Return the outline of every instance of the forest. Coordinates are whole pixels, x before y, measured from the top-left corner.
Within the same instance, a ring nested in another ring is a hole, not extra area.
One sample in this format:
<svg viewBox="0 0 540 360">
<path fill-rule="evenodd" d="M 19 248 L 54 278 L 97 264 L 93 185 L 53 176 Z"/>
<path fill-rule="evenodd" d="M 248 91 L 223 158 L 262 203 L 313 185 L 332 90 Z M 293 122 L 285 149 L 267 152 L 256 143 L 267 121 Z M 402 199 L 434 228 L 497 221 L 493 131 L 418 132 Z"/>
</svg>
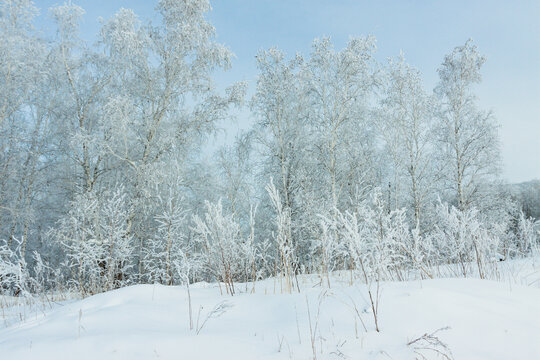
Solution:
<svg viewBox="0 0 540 360">
<path fill-rule="evenodd" d="M 337 49 L 329 37 L 314 39 L 309 54 L 287 54 L 275 47 L 253 54 L 259 72 L 254 83 L 236 82 L 223 89 L 214 82 L 216 74 L 230 69 L 234 51 L 216 40 L 216 30 L 206 17 L 211 8 L 207 0 L 159 0 L 156 9 L 161 21 L 152 24 L 125 8 L 103 21 L 95 42 L 82 40 L 78 31 L 85 10 L 70 2 L 44 11 L 55 22 L 55 33 L 36 31 L 37 6 L 29 0 L 0 1 L 0 294 L 28 297 L 51 292 L 75 292 L 82 297 L 137 284 L 188 285 L 199 282 L 217 282 L 223 294 L 237 295 L 247 284 L 270 278 L 279 278 L 281 292 L 300 292 L 299 275 L 318 274 L 325 286 L 332 287 L 332 272 L 345 272 L 365 283 L 437 278 L 439 266 L 448 266 L 456 277 L 495 278 L 498 263 L 539 254 L 540 181 L 516 185 L 505 182 L 501 175 L 502 165 L 496 113 L 480 107 L 475 92 L 486 59 L 471 39 L 449 50 L 437 69 L 438 83 L 433 89 L 425 89 L 422 74 L 399 53 L 386 61 L 377 61 L 375 36 L 352 37 L 343 48 Z M 208 155 L 208 150 L 240 110 L 248 111 L 253 125 Z"/>
</svg>

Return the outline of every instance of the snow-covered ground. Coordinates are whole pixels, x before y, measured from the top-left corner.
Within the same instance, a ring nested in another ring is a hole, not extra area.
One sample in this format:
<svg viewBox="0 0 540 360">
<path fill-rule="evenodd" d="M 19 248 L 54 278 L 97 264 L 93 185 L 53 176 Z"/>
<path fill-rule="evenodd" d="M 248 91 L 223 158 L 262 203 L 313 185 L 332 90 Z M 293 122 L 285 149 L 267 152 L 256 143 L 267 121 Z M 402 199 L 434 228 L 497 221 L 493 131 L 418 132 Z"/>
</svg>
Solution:
<svg viewBox="0 0 540 360">
<path fill-rule="evenodd" d="M 299 277 L 301 293 L 281 294 L 278 280 L 273 279 L 257 282 L 254 294 L 250 283 L 238 285 L 239 293 L 233 297 L 222 295 L 216 284 L 196 284 L 191 287 L 194 329 L 189 328 L 188 296 L 185 288 L 154 285 L 138 285 L 94 296 L 83 300 L 54 303 L 47 310 L 41 309 L 21 322 L 0 329 L 0 359 L 236 359 L 423 359 L 444 359 L 435 350 L 457 360 L 540 359 L 540 267 L 531 261 L 521 261 L 507 264 L 500 281 L 456 278 L 380 283 L 379 320 L 380 332 L 375 331 L 366 285 L 358 283 L 351 286 L 343 273 L 341 280 L 336 273 L 330 287 L 321 286 L 319 276 L 313 275 Z M 442 328 L 431 337 L 413 341 L 426 333 L 430 334 Z M 4 307 L 4 316 L 15 308 Z"/>
</svg>

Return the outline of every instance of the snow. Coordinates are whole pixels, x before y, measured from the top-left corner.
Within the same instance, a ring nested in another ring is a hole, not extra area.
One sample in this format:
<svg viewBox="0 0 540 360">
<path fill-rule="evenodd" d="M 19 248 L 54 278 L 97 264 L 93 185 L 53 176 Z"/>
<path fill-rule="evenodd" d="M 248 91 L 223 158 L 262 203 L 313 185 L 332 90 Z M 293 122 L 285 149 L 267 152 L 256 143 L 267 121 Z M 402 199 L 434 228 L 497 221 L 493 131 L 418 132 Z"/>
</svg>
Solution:
<svg viewBox="0 0 540 360">
<path fill-rule="evenodd" d="M 435 334 L 449 348 L 454 358 L 462 360 L 540 359 L 540 285 L 533 278 L 538 279 L 538 271 L 531 271 L 529 266 L 526 277 L 519 276 L 520 281 L 494 281 L 469 278 L 453 278 L 381 283 L 379 313 L 381 331 L 376 333 L 369 304 L 366 285 L 359 283 L 349 285 L 346 274 L 335 274 L 330 289 L 320 285 L 321 279 L 315 275 L 300 276 L 301 293 L 281 294 L 278 278 L 258 282 L 252 294 L 252 284 L 238 284 L 236 296 L 221 295 L 217 285 L 202 283 L 192 285 L 191 292 L 195 330 L 189 330 L 188 299 L 186 288 L 155 285 L 137 285 L 93 296 L 82 300 L 62 302 L 22 322 L 0 329 L 0 359 L 236 359 L 314 359 L 310 334 L 315 334 L 316 359 L 415 359 L 414 345 L 406 346 L 412 340 L 441 328 L 450 327 Z M 200 327 L 217 304 L 223 305 L 223 313 L 210 318 Z M 425 350 L 421 353 L 428 359 L 436 359 L 436 352 Z M 364 330 L 354 311 L 356 306 L 368 331 Z M 311 317 L 311 332 L 308 314 L 308 303 Z"/>
</svg>

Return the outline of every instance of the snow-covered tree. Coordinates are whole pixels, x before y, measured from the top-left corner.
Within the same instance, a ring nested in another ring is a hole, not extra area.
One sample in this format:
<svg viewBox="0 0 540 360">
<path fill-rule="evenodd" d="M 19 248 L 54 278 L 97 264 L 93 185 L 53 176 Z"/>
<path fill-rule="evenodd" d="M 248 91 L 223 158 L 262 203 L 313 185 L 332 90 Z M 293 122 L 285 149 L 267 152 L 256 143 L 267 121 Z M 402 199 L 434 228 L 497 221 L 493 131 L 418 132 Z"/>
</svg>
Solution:
<svg viewBox="0 0 540 360">
<path fill-rule="evenodd" d="M 50 165 L 48 153 L 52 147 L 48 124 L 52 107 L 50 89 L 53 73 L 49 70 L 54 61 L 50 59 L 46 42 L 39 37 L 32 24 L 38 11 L 31 0 L 12 0 L 0 2 L 0 161 L 0 238 L 6 237 L 9 246 L 14 246 L 14 238 L 21 240 L 21 254 L 25 258 L 29 240 L 35 229 L 34 224 L 46 222 L 45 203 L 42 196 L 46 181 L 46 175 L 42 169 Z M 41 200 L 38 207 L 35 199 Z"/>
<path fill-rule="evenodd" d="M 282 51 L 273 48 L 268 50 L 259 52 L 257 56 L 257 66 L 259 70 L 257 81 L 256 91 L 251 101 L 251 110 L 256 115 L 257 119 L 252 135 L 260 146 L 263 157 L 262 171 L 259 184 L 266 184 L 269 178 L 275 179 L 275 186 L 280 195 L 281 207 L 290 214 L 290 229 L 286 230 L 291 234 L 288 246 L 299 252 L 306 249 L 306 245 L 302 243 L 306 237 L 302 235 L 302 214 L 306 209 L 301 201 L 302 195 L 306 190 L 307 174 L 310 161 L 306 156 L 309 151 L 309 131 L 306 124 L 307 98 L 304 79 L 301 69 L 304 60 L 299 54 L 290 60 L 286 60 L 285 55 Z M 267 206 L 267 212 L 263 215 L 270 217 L 273 206 Z M 263 199 L 269 199 L 266 195 Z"/>
<path fill-rule="evenodd" d="M 422 88 L 420 73 L 405 62 L 403 54 L 398 58 L 389 60 L 388 71 L 382 107 L 381 133 L 385 143 L 385 149 L 392 160 L 394 203 L 390 208 L 399 208 L 405 204 L 412 212 L 415 226 L 419 227 L 428 196 L 433 187 L 433 180 L 431 160 L 432 125 L 432 108 L 430 99 Z M 400 194 L 399 188 L 403 188 L 403 200 Z"/>
<path fill-rule="evenodd" d="M 479 110 L 476 103 L 476 98 L 473 92 L 473 86 L 481 81 L 480 69 L 486 60 L 478 51 L 472 41 L 468 40 L 463 46 L 456 47 L 450 54 L 446 55 L 442 65 L 438 68 L 439 82 L 435 90 L 440 103 L 436 125 L 438 138 L 437 146 L 439 150 L 441 172 L 445 177 L 448 189 L 452 190 L 452 199 L 461 211 L 477 204 L 478 198 L 482 196 L 482 185 L 492 180 L 497 173 L 500 159 L 497 126 L 492 113 Z"/>
<path fill-rule="evenodd" d="M 375 60 L 375 37 L 352 37 L 342 49 L 335 49 L 329 37 L 314 40 L 309 54 L 289 57 L 276 48 L 260 51 L 256 58 L 258 74 L 249 106 L 254 125 L 211 155 L 202 148 L 220 135 L 219 127 L 229 128 L 232 106 L 242 106 L 248 84 L 242 82 L 223 88 L 214 83 L 214 74 L 231 68 L 233 53 L 219 42 L 209 18 L 210 0 L 159 0 L 156 6 L 157 21 L 151 22 L 126 8 L 102 21 L 96 43 L 87 42 L 78 34 L 85 10 L 69 2 L 50 9 L 57 35 L 38 32 L 33 28 L 38 12 L 31 0 L 5 0 L 0 2 L 0 283 L 16 292 L 28 294 L 56 287 L 77 287 L 83 295 L 109 290 L 135 282 L 158 282 L 169 285 L 218 280 L 231 295 L 241 289 L 234 282 L 244 281 L 246 292 L 253 281 L 266 276 L 279 276 L 284 290 L 299 289 L 298 273 L 323 272 L 330 287 L 331 271 L 349 269 L 370 284 L 385 279 L 405 279 L 409 270 L 431 278 L 436 265 L 446 264 L 468 276 L 475 265 L 481 278 L 489 276 L 489 264 L 498 259 L 532 254 L 538 246 L 537 208 L 538 186 L 533 182 L 516 192 L 496 178 L 499 162 L 497 126 L 492 114 L 478 109 L 473 87 L 481 81 L 480 71 L 485 61 L 470 40 L 447 55 L 440 67 L 435 96 L 429 96 L 422 87 L 421 74 L 401 57 L 391 59 L 385 68 Z M 438 206 L 434 194 L 444 199 Z"/>
<path fill-rule="evenodd" d="M 175 191 L 184 184 L 174 183 L 167 185 L 166 179 L 175 171 L 172 177 L 187 179 L 185 163 L 199 146 L 205 135 L 214 131 L 217 121 L 225 117 L 230 106 L 241 103 L 246 85 L 240 83 L 227 88 L 224 95 L 218 94 L 212 80 L 211 74 L 216 70 L 229 68 L 232 52 L 215 41 L 215 28 L 205 19 L 210 7 L 208 0 L 193 0 L 185 1 L 163 0 L 158 3 L 157 8 L 162 20 L 160 25 L 143 24 L 131 10 L 122 9 L 111 19 L 104 23 L 101 33 L 101 41 L 109 56 L 112 75 L 110 87 L 114 94 L 106 102 L 107 118 L 114 120 L 113 124 L 107 124 L 108 138 L 103 145 L 109 155 L 119 162 L 123 179 L 129 186 L 133 210 L 129 220 L 130 230 L 138 241 L 140 260 L 146 246 L 145 241 L 153 236 L 148 225 L 161 210 L 154 211 L 157 197 L 167 195 L 171 188 Z M 139 272 L 143 272 L 142 261 L 139 261 Z M 156 183 L 164 186 L 155 187 Z"/>
<path fill-rule="evenodd" d="M 310 58 L 305 67 L 309 108 L 308 121 L 315 130 L 315 146 L 313 156 L 317 159 L 318 169 L 311 176 L 317 176 L 323 190 L 318 193 L 319 201 L 323 200 L 329 209 L 339 209 L 345 193 L 349 190 L 355 190 L 358 185 L 363 186 L 372 168 L 370 163 L 372 147 L 368 117 L 369 113 L 368 105 L 376 83 L 375 70 L 373 66 L 373 57 L 375 50 L 375 40 L 372 36 L 364 38 L 352 38 L 341 51 L 336 51 L 329 38 L 317 39 L 313 42 Z"/>
<path fill-rule="evenodd" d="M 84 11 L 80 6 L 69 3 L 55 7 L 51 11 L 57 25 L 58 39 L 54 52 L 58 59 L 59 73 L 58 80 L 59 94 L 63 100 L 54 111 L 58 126 L 58 148 L 66 162 L 70 162 L 66 170 L 70 172 L 64 175 L 72 179 L 71 184 L 67 185 L 70 191 L 92 192 L 100 177 L 104 175 L 108 169 L 101 146 L 101 142 L 106 140 L 106 134 L 101 131 L 103 112 L 103 105 L 107 95 L 106 87 L 111 80 L 111 75 L 108 69 L 108 60 L 103 54 L 88 47 L 79 37 L 79 27 Z"/>
<path fill-rule="evenodd" d="M 219 179 L 218 184 L 213 190 L 223 194 L 224 206 L 229 209 L 240 225 L 243 232 L 247 232 L 250 224 L 250 209 L 254 206 L 255 190 L 255 174 L 252 170 L 254 165 L 252 145 L 252 138 L 247 134 L 240 134 L 236 139 L 233 145 L 222 147 L 217 153 L 217 171 Z"/>
</svg>

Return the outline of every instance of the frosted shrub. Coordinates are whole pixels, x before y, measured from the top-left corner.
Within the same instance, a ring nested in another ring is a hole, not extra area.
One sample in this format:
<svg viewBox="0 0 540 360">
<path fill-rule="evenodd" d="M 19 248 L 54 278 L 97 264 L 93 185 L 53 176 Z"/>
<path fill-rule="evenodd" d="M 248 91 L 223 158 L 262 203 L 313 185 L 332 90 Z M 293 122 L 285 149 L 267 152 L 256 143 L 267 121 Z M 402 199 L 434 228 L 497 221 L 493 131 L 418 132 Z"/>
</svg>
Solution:
<svg viewBox="0 0 540 360">
<path fill-rule="evenodd" d="M 123 189 L 121 188 L 114 192 L 105 194 L 104 198 L 99 199 L 91 193 L 80 195 L 71 203 L 71 207 L 66 216 L 59 221 L 56 228 L 51 231 L 51 235 L 61 244 L 68 258 L 67 265 L 71 272 L 71 280 L 79 289 L 82 295 L 95 293 L 123 286 L 129 281 L 126 276 L 131 264 L 131 257 L 133 249 L 131 245 L 131 237 L 128 231 L 128 210 Z"/>
<path fill-rule="evenodd" d="M 361 204 L 355 212 L 338 213 L 337 221 L 343 240 L 348 246 L 350 255 L 355 269 L 360 277 L 364 280 L 368 287 L 368 292 L 376 329 L 378 332 L 379 281 L 386 279 L 393 279 L 396 274 L 399 279 L 403 279 L 402 271 L 407 260 L 405 249 L 410 243 L 410 234 L 405 219 L 405 210 L 399 210 L 388 212 L 385 207 L 380 190 L 375 190 L 372 196 L 371 204 Z M 372 283 L 376 283 L 376 291 L 372 290 Z"/>
<path fill-rule="evenodd" d="M 410 246 L 411 238 L 405 219 L 406 218 L 404 210 L 397 210 L 388 212 L 385 208 L 380 191 L 375 191 L 372 196 L 372 203 L 359 206 L 356 212 L 338 213 L 338 223 L 343 241 L 347 244 L 350 255 L 356 269 L 362 273 L 362 277 L 375 280 L 390 279 L 401 270 L 407 261 L 405 249 Z"/>
<path fill-rule="evenodd" d="M 244 273 L 243 260 L 242 241 L 240 227 L 234 219 L 232 215 L 224 215 L 221 200 L 214 204 L 206 201 L 206 213 L 204 217 L 194 216 L 193 220 L 194 224 L 192 229 L 195 234 L 196 240 L 204 250 L 207 266 L 212 276 L 225 283 L 226 293 L 233 295 L 235 294 L 234 281 L 242 279 Z"/>
<path fill-rule="evenodd" d="M 37 252 L 33 253 L 34 266 L 33 267 L 33 277 L 30 273 L 30 270 L 22 254 L 22 249 L 23 243 L 14 237 L 13 242 L 16 246 L 15 250 L 10 249 L 6 241 L 0 241 L 0 294 L 16 296 L 31 297 L 35 294 L 42 294 L 46 291 L 47 286 L 52 287 L 50 279 L 53 273 L 52 269 L 46 264 Z"/>
<path fill-rule="evenodd" d="M 410 246 L 406 248 L 406 253 L 412 262 L 412 266 L 421 272 L 422 276 L 426 276 L 433 279 L 433 275 L 430 269 L 430 265 L 432 265 L 437 251 L 430 236 L 421 235 L 419 229 L 416 228 L 411 230 L 411 242 Z"/>
<path fill-rule="evenodd" d="M 32 292 L 39 294 L 44 293 L 47 289 L 52 288 L 56 285 L 52 281 L 55 275 L 53 269 L 43 260 L 41 256 L 38 252 L 34 251 L 32 256 L 34 261 L 33 272 L 33 276 L 31 279 Z"/>
<path fill-rule="evenodd" d="M 250 218 L 249 229 L 250 231 L 246 241 L 242 242 L 240 246 L 243 260 L 242 262 L 244 270 L 244 280 L 246 283 L 246 291 L 247 289 L 247 282 L 251 279 L 253 283 L 252 292 L 254 292 L 255 288 L 255 282 L 258 278 L 257 265 L 257 261 L 259 257 L 259 249 L 255 242 L 255 220 L 256 206 L 254 209 L 253 206 L 250 210 Z"/>
<path fill-rule="evenodd" d="M 271 180 L 270 184 L 266 188 L 268 194 L 275 212 L 275 230 L 272 234 L 277 252 L 276 265 L 276 269 L 279 273 L 281 278 L 285 280 L 285 289 L 282 288 L 282 291 L 291 292 L 294 282 L 296 271 L 296 259 L 295 250 L 292 243 L 291 218 L 290 211 L 291 210 L 283 206 L 281 200 L 279 192 Z"/>
<path fill-rule="evenodd" d="M 339 260 L 348 260 L 348 252 L 345 244 L 339 241 L 339 235 L 337 229 L 336 222 L 331 218 L 321 216 L 320 227 L 320 236 L 312 240 L 311 253 L 318 256 L 318 262 L 322 268 L 321 271 L 323 275 L 326 275 L 327 284 L 330 288 L 330 278 L 329 273 L 337 268 Z"/>
<path fill-rule="evenodd" d="M 155 217 L 157 225 L 157 231 L 147 242 L 143 260 L 147 275 L 150 281 L 169 285 L 184 282 L 186 274 L 183 270 L 187 267 L 188 268 L 186 252 L 188 251 L 186 243 L 187 217 L 183 199 L 178 199 L 170 195 L 167 199 L 159 199 L 164 211 Z"/>
<path fill-rule="evenodd" d="M 531 218 L 527 218 L 521 210 L 517 219 L 516 231 L 515 235 L 516 239 L 516 243 L 517 249 L 521 255 L 527 255 L 536 248 L 538 247 L 538 230 L 536 229 L 540 224 L 537 220 L 536 222 Z"/>
<path fill-rule="evenodd" d="M 109 289 L 116 288 L 123 286 L 129 282 L 126 276 L 131 267 L 131 257 L 133 249 L 132 244 L 132 239 L 128 229 L 128 225 L 129 211 L 124 190 L 121 186 L 119 189 L 111 193 L 107 193 L 104 203 L 101 209 L 101 219 L 100 228 L 102 241 L 101 245 L 105 250 L 105 264 L 102 259 L 101 267 L 105 267 L 107 275 L 107 285 Z"/>
<path fill-rule="evenodd" d="M 438 255 L 440 262 L 446 261 L 450 263 L 458 264 L 461 272 L 463 276 L 467 276 L 470 271 L 470 267 L 471 263 L 476 263 L 480 278 L 485 278 L 485 263 L 491 262 L 497 258 L 498 251 L 500 240 L 493 231 L 488 231 L 484 225 L 478 218 L 478 211 L 474 208 L 461 211 L 453 206 L 449 207 L 446 203 L 437 205 L 437 221 L 433 232 L 431 235 L 439 251 Z"/>
<path fill-rule="evenodd" d="M 16 251 L 11 250 L 6 240 L 0 240 L 0 294 L 11 295 L 18 295 L 25 290 L 26 267 L 24 262 Z"/>
</svg>

